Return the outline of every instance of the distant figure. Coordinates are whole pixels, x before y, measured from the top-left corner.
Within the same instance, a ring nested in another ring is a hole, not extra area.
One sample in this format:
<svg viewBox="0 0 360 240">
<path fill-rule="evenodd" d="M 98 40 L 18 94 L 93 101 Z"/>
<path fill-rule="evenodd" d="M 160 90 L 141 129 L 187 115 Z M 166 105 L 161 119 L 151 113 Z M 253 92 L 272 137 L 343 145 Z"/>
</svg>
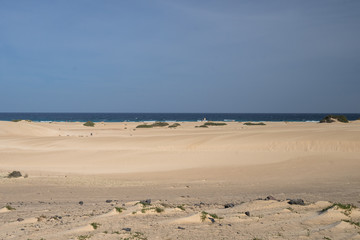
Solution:
<svg viewBox="0 0 360 240">
<path fill-rule="evenodd" d="M 208 120 L 205 118 L 202 120 L 205 122 Z"/>
</svg>

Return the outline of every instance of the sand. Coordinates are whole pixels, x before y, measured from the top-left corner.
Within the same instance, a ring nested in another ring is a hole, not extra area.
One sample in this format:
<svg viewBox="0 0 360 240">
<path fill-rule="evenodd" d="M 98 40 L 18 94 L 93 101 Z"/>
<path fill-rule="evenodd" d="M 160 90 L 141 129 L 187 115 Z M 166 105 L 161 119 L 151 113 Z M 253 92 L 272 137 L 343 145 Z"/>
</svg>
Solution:
<svg viewBox="0 0 360 240">
<path fill-rule="evenodd" d="M 225 126 L 215 126 L 207 128 L 197 128 L 201 123 L 187 122 L 175 129 L 164 127 L 145 129 L 135 128 L 140 123 L 96 123 L 95 127 L 86 127 L 79 123 L 67 123 L 9 122 L 1 121 L 0 129 L 0 239 L 210 239 L 360 239 L 360 227 L 356 225 L 360 220 L 360 189 L 360 122 L 322 124 L 309 122 L 267 122 L 265 126 L 247 126 L 237 122 L 230 122 Z M 321 211 L 336 202 L 355 205 L 350 211 L 335 207 Z M 6 178 L 7 174 L 16 169 L 29 177 Z M 290 205 L 287 199 L 300 199 L 305 200 L 305 205 Z M 151 198 L 151 205 L 143 206 L 139 201 Z M 228 203 L 235 204 L 230 208 L 223 208 Z M 277 200 L 264 200 L 269 195 Z M 5 206 L 12 206 L 12 211 Z"/>
</svg>

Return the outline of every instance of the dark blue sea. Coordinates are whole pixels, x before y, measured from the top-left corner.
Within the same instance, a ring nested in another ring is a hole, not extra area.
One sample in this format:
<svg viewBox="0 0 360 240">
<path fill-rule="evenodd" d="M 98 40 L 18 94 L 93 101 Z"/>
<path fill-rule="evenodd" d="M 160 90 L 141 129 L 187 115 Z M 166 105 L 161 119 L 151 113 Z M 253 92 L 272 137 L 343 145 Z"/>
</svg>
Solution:
<svg viewBox="0 0 360 240">
<path fill-rule="evenodd" d="M 328 114 L 341 115 L 345 115 L 350 120 L 355 120 L 360 118 L 360 113 L 343 113 L 339 114 L 333 113 L 321 113 L 317 114 L 311 113 L 253 113 L 0 113 L 0 120 L 7 121 L 18 119 L 37 121 L 73 122 L 84 122 L 88 121 L 99 122 L 130 122 L 153 121 L 198 121 L 205 118 L 210 121 L 298 121 L 302 122 L 309 121 L 319 121 Z"/>
</svg>

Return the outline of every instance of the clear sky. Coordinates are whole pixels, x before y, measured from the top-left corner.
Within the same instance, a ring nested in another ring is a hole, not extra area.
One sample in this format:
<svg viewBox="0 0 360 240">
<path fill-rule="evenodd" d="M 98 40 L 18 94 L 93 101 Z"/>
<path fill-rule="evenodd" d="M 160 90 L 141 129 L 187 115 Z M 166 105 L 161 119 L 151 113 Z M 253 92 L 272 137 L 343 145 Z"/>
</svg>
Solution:
<svg viewBox="0 0 360 240">
<path fill-rule="evenodd" d="M 45 0 L 0 0 L 0 112 L 240 112 L 283 112 L 360 112 L 360 0 L 286 0 L 280 1 L 208 0 Z"/>
</svg>

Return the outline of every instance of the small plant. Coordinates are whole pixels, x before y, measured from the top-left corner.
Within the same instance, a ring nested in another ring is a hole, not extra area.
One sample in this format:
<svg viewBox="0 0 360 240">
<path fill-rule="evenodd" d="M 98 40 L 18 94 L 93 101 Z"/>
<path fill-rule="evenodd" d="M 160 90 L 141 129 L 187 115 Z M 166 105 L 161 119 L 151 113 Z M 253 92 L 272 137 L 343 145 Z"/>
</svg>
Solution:
<svg viewBox="0 0 360 240">
<path fill-rule="evenodd" d="M 10 121 L 14 122 L 19 122 L 23 120 L 20 119 L 14 119 Z"/>
<path fill-rule="evenodd" d="M 78 240 L 85 240 L 91 237 L 88 235 L 80 235 L 79 237 L 78 235 Z"/>
<path fill-rule="evenodd" d="M 168 126 L 168 128 L 175 128 L 181 125 L 178 123 L 173 123 L 173 124 Z"/>
<path fill-rule="evenodd" d="M 94 222 L 90 224 L 93 228 L 95 231 L 99 226 L 100 228 L 100 224 L 95 222 Z"/>
<path fill-rule="evenodd" d="M 327 240 L 332 240 L 332 239 L 328 237 L 325 237 L 322 239 Z"/>
<path fill-rule="evenodd" d="M 261 125 L 259 126 L 267 125 L 265 123 L 261 122 L 255 123 L 251 122 L 247 122 L 242 125 L 245 125 L 249 126 L 256 125 Z"/>
<path fill-rule="evenodd" d="M 208 126 L 206 125 L 202 125 L 198 126 L 195 126 L 195 128 L 208 128 Z"/>
<path fill-rule="evenodd" d="M 332 209 L 332 208 L 345 210 L 344 213 L 344 214 L 348 216 L 351 212 L 352 208 L 353 209 L 357 207 L 351 204 L 350 204 L 335 203 L 321 210 L 320 213 L 323 213 L 330 209 Z"/>
<path fill-rule="evenodd" d="M 360 222 L 355 222 L 351 220 L 343 220 L 341 221 L 347 222 L 358 227 L 360 227 Z"/>
<path fill-rule="evenodd" d="M 204 211 L 203 212 L 202 210 L 201 215 L 200 217 L 202 222 L 205 221 L 206 217 L 207 217 L 208 213 Z"/>
<path fill-rule="evenodd" d="M 28 174 L 26 173 L 24 176 L 24 178 L 28 178 Z"/>
<path fill-rule="evenodd" d="M 325 116 L 321 121 L 320 119 L 320 123 L 331 123 L 336 121 L 334 120 L 336 120 L 340 122 L 347 123 L 349 122 L 346 116 L 342 115 L 329 115 Z"/>
<path fill-rule="evenodd" d="M 9 173 L 7 177 L 10 178 L 18 178 L 22 176 L 21 172 L 19 171 L 14 171 L 10 173 Z"/>
<path fill-rule="evenodd" d="M 115 207 L 116 211 L 120 213 L 122 213 L 123 210 L 126 210 L 126 208 L 119 207 Z"/>
<path fill-rule="evenodd" d="M 217 216 L 217 214 L 208 214 L 209 216 L 215 219 L 224 219 L 221 217 Z"/>
<path fill-rule="evenodd" d="M 9 205 L 6 205 L 5 208 L 10 211 L 16 210 L 16 209 Z"/>
<path fill-rule="evenodd" d="M 151 128 L 154 126 L 146 124 L 142 124 L 140 125 L 139 125 L 135 128 Z"/>
<path fill-rule="evenodd" d="M 206 126 L 223 126 L 228 124 L 222 122 L 221 123 L 215 122 L 214 122 L 207 122 L 203 124 Z"/>
<path fill-rule="evenodd" d="M 155 210 L 157 213 L 160 213 L 164 211 L 164 209 L 159 207 L 156 207 Z"/>
<path fill-rule="evenodd" d="M 156 122 L 151 125 L 154 127 L 162 127 L 170 125 L 166 122 Z"/>
<path fill-rule="evenodd" d="M 185 211 L 184 205 L 180 205 L 176 207 L 180 209 L 183 211 Z"/>
<path fill-rule="evenodd" d="M 94 127 L 95 125 L 95 123 L 91 121 L 89 121 L 85 123 L 82 125 L 89 127 Z"/>
</svg>

